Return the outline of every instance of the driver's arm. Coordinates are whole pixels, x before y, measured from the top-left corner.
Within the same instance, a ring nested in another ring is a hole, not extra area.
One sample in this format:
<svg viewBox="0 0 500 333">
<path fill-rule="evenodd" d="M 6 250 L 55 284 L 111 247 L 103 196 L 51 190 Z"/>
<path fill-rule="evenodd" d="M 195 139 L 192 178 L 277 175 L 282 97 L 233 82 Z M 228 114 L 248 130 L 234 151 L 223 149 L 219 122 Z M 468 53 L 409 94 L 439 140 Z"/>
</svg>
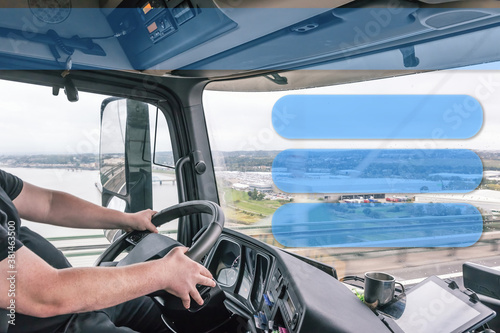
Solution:
<svg viewBox="0 0 500 333">
<path fill-rule="evenodd" d="M 184 253 L 187 249 L 178 247 L 169 252 L 163 259 L 122 267 L 102 267 L 54 269 L 25 246 L 22 246 L 16 253 L 15 296 L 16 312 L 39 317 L 48 317 L 62 314 L 91 311 L 106 308 L 155 291 L 163 289 L 181 298 L 185 307 L 189 307 L 190 295 L 199 304 L 204 303 L 195 287 L 198 284 L 215 286 L 210 273 L 206 268 L 188 258 Z M 0 293 L 0 307 L 5 308 L 11 303 L 7 291 L 10 287 L 8 259 L 0 261 L 0 290 L 5 291 Z"/>
<path fill-rule="evenodd" d="M 151 210 L 146 210 L 136 213 L 125 213 L 99 206 L 64 192 L 57 191 L 46 189 L 24 182 L 21 193 L 17 196 L 13 202 L 17 209 L 21 218 L 33 221 L 61 226 L 77 228 L 114 229 L 125 229 L 126 231 L 137 230 L 149 230 L 153 232 L 157 232 L 156 228 L 151 222 L 151 218 L 155 212 Z"/>
</svg>

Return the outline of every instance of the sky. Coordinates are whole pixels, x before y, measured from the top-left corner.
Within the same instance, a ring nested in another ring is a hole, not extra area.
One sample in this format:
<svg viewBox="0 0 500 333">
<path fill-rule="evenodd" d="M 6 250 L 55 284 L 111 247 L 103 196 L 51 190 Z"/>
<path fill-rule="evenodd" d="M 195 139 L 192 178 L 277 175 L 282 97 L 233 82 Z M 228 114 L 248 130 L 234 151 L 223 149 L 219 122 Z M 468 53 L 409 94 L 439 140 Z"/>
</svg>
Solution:
<svg viewBox="0 0 500 333">
<path fill-rule="evenodd" d="M 211 133 L 211 145 L 213 149 L 225 151 L 244 149 L 257 150 L 296 148 L 401 148 L 462 148 L 480 150 L 500 150 L 499 134 L 500 130 L 500 71 L 484 70 L 475 65 L 474 70 L 444 71 L 405 76 L 336 86 L 295 91 L 294 94 L 412 94 L 464 94 L 473 97 L 481 104 L 484 114 L 484 120 L 482 128 L 474 137 L 464 140 L 292 140 L 284 139 L 274 131 L 270 116 L 273 103 L 289 92 L 266 93 L 257 98 L 251 93 L 206 92 L 204 96 L 204 105 L 207 115 L 208 127 Z M 459 121 L 468 122 L 465 115 Z"/>
<path fill-rule="evenodd" d="M 226 151 L 239 150 L 279 150 L 287 148 L 461 148 L 488 150 L 500 150 L 499 136 L 500 130 L 500 71 L 483 70 L 488 67 L 476 66 L 474 70 L 436 72 L 336 86 L 296 91 L 291 93 L 299 94 L 466 94 L 477 99 L 484 109 L 484 123 L 479 133 L 471 139 L 461 140 L 287 140 L 279 136 L 272 127 L 271 118 L 272 107 L 279 98 L 291 92 L 261 93 L 243 93 L 206 91 L 204 95 L 204 103 L 213 149 Z M 61 153 L 65 154 L 84 153 L 98 153 L 100 103 L 106 96 L 90 94 L 80 92 L 80 100 L 75 103 L 68 102 L 62 90 L 58 96 L 52 96 L 51 88 L 24 84 L 0 80 L 0 155 Z M 465 116 L 461 121 L 467 121 Z"/>
<path fill-rule="evenodd" d="M 53 96 L 51 88 L 0 80 L 0 116 L 2 120 L 0 124 L 0 155 L 14 154 L 79 153 L 98 153 L 100 110 L 101 103 L 105 96 L 79 92 L 80 101 L 73 103 L 68 101 L 62 89 L 58 96 Z"/>
</svg>

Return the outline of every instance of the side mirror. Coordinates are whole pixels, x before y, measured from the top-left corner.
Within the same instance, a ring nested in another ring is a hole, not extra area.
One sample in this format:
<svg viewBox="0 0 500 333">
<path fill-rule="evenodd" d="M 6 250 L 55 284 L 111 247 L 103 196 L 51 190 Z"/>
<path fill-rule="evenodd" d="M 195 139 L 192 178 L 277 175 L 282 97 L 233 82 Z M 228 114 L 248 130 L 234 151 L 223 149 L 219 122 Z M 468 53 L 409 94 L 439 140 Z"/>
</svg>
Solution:
<svg viewBox="0 0 500 333">
<path fill-rule="evenodd" d="M 100 175 L 102 187 L 102 205 L 108 207 L 114 197 L 125 201 L 125 211 L 134 212 L 147 208 L 152 208 L 152 177 L 151 152 L 148 104 L 136 101 L 125 99 L 110 98 L 103 101 L 101 109 L 100 166 Z"/>
</svg>

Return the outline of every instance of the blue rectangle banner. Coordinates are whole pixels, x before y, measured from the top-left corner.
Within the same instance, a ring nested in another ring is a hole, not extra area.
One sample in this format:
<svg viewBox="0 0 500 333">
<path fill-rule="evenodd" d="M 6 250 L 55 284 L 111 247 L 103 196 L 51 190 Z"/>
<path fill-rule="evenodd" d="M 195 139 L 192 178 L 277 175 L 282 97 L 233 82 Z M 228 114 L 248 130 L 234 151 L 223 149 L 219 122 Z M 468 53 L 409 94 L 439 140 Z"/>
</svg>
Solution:
<svg viewBox="0 0 500 333">
<path fill-rule="evenodd" d="M 465 95 L 288 95 L 279 99 L 273 107 L 272 120 L 274 128 L 281 136 L 290 139 L 467 139 L 477 134 L 483 125 L 483 110 L 481 105 L 475 98 Z"/>
<path fill-rule="evenodd" d="M 274 183 L 281 191 L 291 193 L 445 193 L 466 193 L 475 189 L 481 182 L 483 174 L 482 160 L 473 151 L 462 149 L 376 149 L 372 150 L 354 149 L 333 149 L 329 150 L 313 149 L 290 149 L 281 152 L 275 157 L 272 167 L 272 176 Z"/>
<path fill-rule="evenodd" d="M 277 241 L 286 247 L 465 247 L 473 245 L 480 238 L 483 228 L 483 222 L 481 214 L 474 206 L 462 203 L 453 204 L 431 203 L 427 204 L 409 203 L 323 203 L 316 204 L 302 203 L 290 203 L 279 208 L 274 214 L 272 222 L 272 232 Z"/>
</svg>

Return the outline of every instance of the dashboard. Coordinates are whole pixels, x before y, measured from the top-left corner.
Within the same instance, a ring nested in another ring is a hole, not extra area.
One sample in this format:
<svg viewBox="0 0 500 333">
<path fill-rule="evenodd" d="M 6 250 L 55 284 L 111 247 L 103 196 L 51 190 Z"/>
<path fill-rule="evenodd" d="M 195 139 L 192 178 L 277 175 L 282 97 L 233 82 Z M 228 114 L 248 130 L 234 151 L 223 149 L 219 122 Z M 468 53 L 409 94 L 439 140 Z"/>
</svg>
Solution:
<svg viewBox="0 0 500 333">
<path fill-rule="evenodd" d="M 333 268 L 264 243 L 235 231 L 223 229 L 209 253 L 201 260 L 218 282 L 215 287 L 196 286 L 204 302 L 203 306 L 194 304 L 186 311 L 180 299 L 163 291 L 159 291 L 150 295 L 160 307 L 165 324 L 175 332 L 184 333 L 231 333 L 236 332 L 259 333 L 336 332 L 411 332 L 418 330 L 424 332 L 468 332 L 491 320 L 495 315 L 495 311 L 480 302 L 476 294 L 469 290 L 461 290 L 455 281 L 430 277 L 405 292 L 404 299 L 397 298 L 395 304 L 374 313 L 351 291 L 351 287 L 338 281 Z M 160 234 L 145 232 L 134 232 L 117 241 L 118 246 L 110 247 L 100 261 L 99 266 L 121 266 L 161 258 L 174 247 L 179 246 L 177 241 Z M 414 319 L 422 315 L 421 309 L 437 314 L 422 321 Z M 128 254 L 119 261 L 113 261 L 119 253 L 128 248 Z M 457 315 L 461 320 L 453 320 Z"/>
<path fill-rule="evenodd" d="M 211 272 L 226 296 L 226 308 L 231 312 L 246 320 L 248 324 L 247 330 L 253 332 L 276 332 L 283 333 L 308 332 L 387 331 L 386 327 L 379 318 L 370 311 L 352 292 L 336 279 L 335 270 L 330 268 L 330 274 L 326 274 L 327 269 L 317 262 L 316 267 L 296 257 L 292 254 L 254 240 L 247 236 L 225 229 L 214 247 L 205 260 L 205 264 Z"/>
</svg>

